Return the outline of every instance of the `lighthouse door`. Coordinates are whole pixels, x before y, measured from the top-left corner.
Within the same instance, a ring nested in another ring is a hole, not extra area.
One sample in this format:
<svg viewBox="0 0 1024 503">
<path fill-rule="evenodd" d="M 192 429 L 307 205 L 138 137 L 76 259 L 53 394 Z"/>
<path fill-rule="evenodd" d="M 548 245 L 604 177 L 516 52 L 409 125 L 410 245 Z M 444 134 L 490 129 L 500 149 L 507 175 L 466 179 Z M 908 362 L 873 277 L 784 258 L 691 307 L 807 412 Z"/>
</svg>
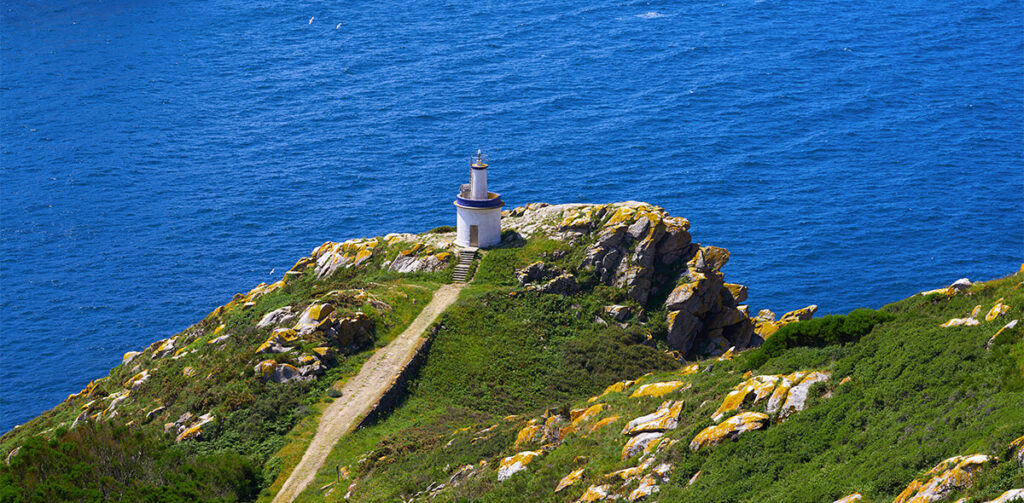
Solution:
<svg viewBox="0 0 1024 503">
<path fill-rule="evenodd" d="M 479 246 L 479 227 L 476 225 L 471 225 L 469 230 L 470 232 L 469 243 L 471 247 L 475 247 Z"/>
</svg>

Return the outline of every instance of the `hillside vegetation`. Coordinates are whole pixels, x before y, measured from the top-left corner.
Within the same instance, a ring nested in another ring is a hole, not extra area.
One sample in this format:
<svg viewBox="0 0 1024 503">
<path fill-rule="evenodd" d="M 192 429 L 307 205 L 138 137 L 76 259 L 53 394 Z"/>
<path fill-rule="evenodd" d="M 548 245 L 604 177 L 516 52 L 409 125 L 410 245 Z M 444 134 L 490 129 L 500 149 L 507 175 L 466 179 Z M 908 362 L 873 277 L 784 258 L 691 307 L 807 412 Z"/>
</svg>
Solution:
<svg viewBox="0 0 1024 503">
<path fill-rule="evenodd" d="M 631 202 L 606 205 L 531 205 L 504 212 L 502 246 L 487 251 L 477 263 L 473 281 L 428 332 L 433 344 L 402 402 L 389 414 L 343 437 L 299 501 L 684 501 L 705 502 L 956 501 L 987 502 L 1024 485 L 1024 329 L 1011 323 L 1024 313 L 1024 273 L 984 283 L 963 282 L 875 309 L 814 318 L 815 305 L 778 316 L 766 309 L 750 313 L 747 288 L 723 278 L 729 251 L 691 242 L 688 222 L 647 204 Z M 451 228 L 326 244 L 302 259 L 279 282 L 239 295 L 182 333 L 125 356 L 124 363 L 44 415 L 0 437 L 0 501 L 270 501 L 308 443 L 321 412 L 366 359 L 408 325 L 440 284 L 449 282 L 454 263 Z"/>
</svg>

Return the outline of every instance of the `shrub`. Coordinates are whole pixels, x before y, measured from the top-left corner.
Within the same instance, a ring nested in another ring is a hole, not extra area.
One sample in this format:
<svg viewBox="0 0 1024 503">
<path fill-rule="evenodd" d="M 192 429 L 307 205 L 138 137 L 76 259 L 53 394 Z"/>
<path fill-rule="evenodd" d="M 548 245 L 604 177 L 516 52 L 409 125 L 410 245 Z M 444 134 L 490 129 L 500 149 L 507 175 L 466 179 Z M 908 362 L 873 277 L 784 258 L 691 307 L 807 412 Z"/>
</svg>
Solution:
<svg viewBox="0 0 1024 503">
<path fill-rule="evenodd" d="M 443 226 L 436 227 L 427 232 L 430 234 L 438 234 L 454 232 L 457 230 L 454 226 L 448 225 L 441 225 Z"/>
<path fill-rule="evenodd" d="M 894 315 L 885 312 L 868 309 L 857 309 L 846 315 L 830 315 L 823 317 L 785 325 L 766 340 L 760 348 L 751 354 L 747 361 L 747 369 L 759 368 L 770 359 L 779 356 L 789 348 L 800 347 L 818 347 L 855 342 L 868 333 L 878 324 L 895 319 Z"/>
</svg>

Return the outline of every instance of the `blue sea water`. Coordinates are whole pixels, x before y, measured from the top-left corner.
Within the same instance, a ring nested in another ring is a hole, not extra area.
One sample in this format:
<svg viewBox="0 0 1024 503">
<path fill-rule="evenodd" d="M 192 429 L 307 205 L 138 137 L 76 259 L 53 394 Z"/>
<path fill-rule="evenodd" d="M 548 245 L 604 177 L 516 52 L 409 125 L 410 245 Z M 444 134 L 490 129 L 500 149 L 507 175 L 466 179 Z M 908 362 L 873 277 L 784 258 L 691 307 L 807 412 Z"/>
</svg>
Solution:
<svg viewBox="0 0 1024 503">
<path fill-rule="evenodd" d="M 1024 11 L 1020 1 L 802 1 L 780 0 L 565 2 L 413 2 L 4 0 L 0 20 L 0 254 L 0 432 L 41 413 L 119 363 L 122 353 L 176 333 L 241 291 L 277 277 L 320 242 L 454 224 L 453 193 L 467 178 L 466 157 L 480 147 L 491 156 L 490 184 L 510 204 L 647 200 L 691 220 L 694 240 L 731 249 L 726 277 L 750 286 L 752 307 L 784 311 L 816 302 L 824 314 L 883 304 L 966 276 L 976 280 L 1009 275 L 1024 261 Z"/>
</svg>

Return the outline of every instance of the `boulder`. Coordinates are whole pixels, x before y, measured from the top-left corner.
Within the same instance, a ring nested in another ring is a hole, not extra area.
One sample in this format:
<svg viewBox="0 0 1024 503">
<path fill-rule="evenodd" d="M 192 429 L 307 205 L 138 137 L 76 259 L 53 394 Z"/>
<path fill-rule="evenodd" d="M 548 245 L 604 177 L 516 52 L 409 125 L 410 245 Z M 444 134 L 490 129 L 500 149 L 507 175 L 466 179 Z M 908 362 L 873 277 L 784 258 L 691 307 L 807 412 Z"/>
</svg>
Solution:
<svg viewBox="0 0 1024 503">
<path fill-rule="evenodd" d="M 1006 491 L 996 498 L 986 503 L 1001 503 L 1020 502 L 1024 501 L 1024 489 L 1012 489 Z"/>
<path fill-rule="evenodd" d="M 793 414 L 802 410 L 805 408 L 810 388 L 815 383 L 828 381 L 830 377 L 829 372 L 819 372 L 815 371 L 809 373 L 795 386 L 790 390 L 784 404 L 779 412 L 779 417 L 784 420 Z"/>
<path fill-rule="evenodd" d="M 638 487 L 629 493 L 628 501 L 633 502 L 643 500 L 659 490 L 659 485 L 669 481 L 668 473 L 671 471 L 671 464 L 663 463 L 654 468 L 651 473 L 645 475 L 641 480 Z"/>
<path fill-rule="evenodd" d="M 334 307 L 326 303 L 314 303 L 306 308 L 293 328 L 299 335 L 305 335 L 324 328 L 330 325 L 331 321 L 331 316 L 334 312 Z"/>
<path fill-rule="evenodd" d="M 143 370 L 143 371 L 135 375 L 129 379 L 123 384 L 126 389 L 134 390 L 143 384 L 149 377 L 149 370 Z"/>
<path fill-rule="evenodd" d="M 978 472 L 994 458 L 981 454 L 977 454 L 969 456 L 959 456 L 947 459 L 941 462 L 924 475 L 931 477 L 923 483 L 917 480 L 912 481 L 896 498 L 892 503 L 931 502 L 945 499 L 954 491 L 970 487 L 976 479 Z"/>
<path fill-rule="evenodd" d="M 695 452 L 702 448 L 716 445 L 727 439 L 734 439 L 740 434 L 762 428 L 768 423 L 769 416 L 765 414 L 752 412 L 743 412 L 725 420 L 721 424 L 705 428 L 689 444 L 690 449 Z"/>
<path fill-rule="evenodd" d="M 600 420 L 593 424 L 587 432 L 587 435 L 591 434 L 604 427 L 618 420 L 620 416 L 610 416 Z"/>
<path fill-rule="evenodd" d="M 541 285 L 531 288 L 540 293 L 556 294 L 564 296 L 572 295 L 578 292 L 580 288 L 575 277 L 569 274 L 564 273 Z"/>
<path fill-rule="evenodd" d="M 557 493 L 568 487 L 569 487 L 577 483 L 581 479 L 584 472 L 586 468 L 581 468 L 574 470 L 567 475 L 561 479 L 554 492 Z"/>
<path fill-rule="evenodd" d="M 132 361 L 135 357 L 143 353 L 139 351 L 129 351 L 124 354 L 122 358 L 122 365 L 126 365 Z"/>
<path fill-rule="evenodd" d="M 591 485 L 576 501 L 576 503 L 590 503 L 607 499 L 610 491 L 610 486 L 606 485 Z"/>
<path fill-rule="evenodd" d="M 285 339 L 277 335 L 272 335 L 256 349 L 255 354 L 279 353 L 291 351 L 295 347 L 285 347 L 284 344 L 288 343 Z"/>
<path fill-rule="evenodd" d="M 941 324 L 940 327 L 970 326 L 974 326 L 979 324 L 977 317 L 981 310 L 981 305 L 976 305 L 973 309 L 969 316 L 962 318 L 953 318 Z"/>
<path fill-rule="evenodd" d="M 531 419 L 518 433 L 513 447 L 517 447 L 531 443 L 536 439 L 542 435 L 542 430 L 543 426 L 539 424 L 536 419 Z"/>
<path fill-rule="evenodd" d="M 756 403 L 770 395 L 782 376 L 774 375 L 759 375 L 751 377 L 735 386 L 727 395 L 720 406 L 713 415 L 712 419 L 716 421 L 720 420 L 728 413 L 737 410 L 747 402 Z"/>
<path fill-rule="evenodd" d="M 628 398 L 649 397 L 660 397 L 666 395 L 682 388 L 685 384 L 681 381 L 670 381 L 668 382 L 661 382 L 645 384 L 636 389 Z"/>
<path fill-rule="evenodd" d="M 285 306 L 270 312 L 263 316 L 256 326 L 257 329 L 265 328 L 270 326 L 283 324 L 288 322 L 295 318 L 295 314 L 292 310 L 292 306 Z"/>
<path fill-rule="evenodd" d="M 254 366 L 254 371 L 259 378 L 281 384 L 293 381 L 315 380 L 315 375 L 305 375 L 297 368 L 289 364 L 280 364 L 273 360 L 265 360 Z"/>
<path fill-rule="evenodd" d="M 951 296 L 968 290 L 972 285 L 971 281 L 967 278 L 961 278 L 949 286 L 937 289 L 921 292 L 921 295 L 943 294 L 944 295 Z"/>
<path fill-rule="evenodd" d="M 537 261 L 515 272 L 516 277 L 520 284 L 523 285 L 540 281 L 545 281 L 560 275 L 564 272 L 556 267 L 549 266 L 543 262 Z"/>
<path fill-rule="evenodd" d="M 154 359 L 161 358 L 167 355 L 172 353 L 175 349 L 175 345 L 176 337 L 172 337 L 163 341 L 154 351 L 153 356 Z"/>
<path fill-rule="evenodd" d="M 1007 335 L 1015 328 L 1019 320 L 1012 320 L 997 331 L 986 344 L 986 349 L 991 349 L 995 344 L 1003 342 L 1004 339 L 1008 339 Z"/>
<path fill-rule="evenodd" d="M 809 305 L 809 306 L 786 313 L 780 318 L 780 324 L 785 324 L 800 321 L 810 320 L 819 307 L 816 305 Z"/>
<path fill-rule="evenodd" d="M 451 254 L 441 254 L 417 256 L 399 254 L 391 263 L 388 268 L 389 271 L 402 273 L 423 272 L 434 272 L 443 270 L 447 265 L 447 259 Z"/>
<path fill-rule="evenodd" d="M 642 453 L 650 453 L 660 443 L 664 434 L 661 432 L 645 432 L 632 437 L 624 446 L 622 452 L 622 459 L 627 459 Z"/>
<path fill-rule="evenodd" d="M 605 306 L 604 311 L 606 314 L 610 316 L 617 321 L 621 322 L 628 318 L 631 314 L 631 310 L 628 306 L 618 305 L 612 305 L 608 306 Z"/>
<path fill-rule="evenodd" d="M 523 470 L 534 458 L 543 454 L 543 451 L 524 451 L 501 460 L 498 471 L 497 478 L 499 482 L 507 479 L 516 473 Z"/>
<path fill-rule="evenodd" d="M 208 413 L 201 416 L 195 421 L 177 435 L 175 442 L 180 442 L 184 440 L 197 439 L 203 434 L 203 426 L 214 420 L 214 416 Z"/>
<path fill-rule="evenodd" d="M 990 322 L 994 320 L 998 317 L 1002 316 L 1007 313 L 1010 309 L 1010 307 L 1004 303 L 1004 298 L 1000 298 L 987 314 L 986 313 L 985 320 L 986 322 Z"/>
<path fill-rule="evenodd" d="M 683 401 L 675 401 L 669 400 L 662 403 L 658 409 L 653 413 L 638 417 L 629 422 L 622 431 L 623 434 L 631 435 L 644 432 L 663 431 L 674 429 L 678 426 L 678 418 L 681 412 L 683 405 Z"/>
</svg>

